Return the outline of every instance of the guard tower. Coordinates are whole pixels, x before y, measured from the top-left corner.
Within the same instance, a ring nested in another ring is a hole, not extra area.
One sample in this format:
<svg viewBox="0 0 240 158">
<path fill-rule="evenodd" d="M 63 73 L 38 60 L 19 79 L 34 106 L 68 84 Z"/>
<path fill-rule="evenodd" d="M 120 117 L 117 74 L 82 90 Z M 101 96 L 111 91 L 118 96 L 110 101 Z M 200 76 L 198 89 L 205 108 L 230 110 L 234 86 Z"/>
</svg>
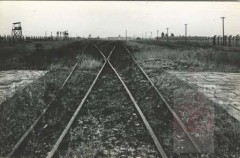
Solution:
<svg viewBox="0 0 240 158">
<path fill-rule="evenodd" d="M 12 34 L 11 34 L 13 38 L 21 38 L 22 36 L 22 31 L 21 22 L 15 22 L 14 24 L 13 22 L 12 29 Z"/>
</svg>

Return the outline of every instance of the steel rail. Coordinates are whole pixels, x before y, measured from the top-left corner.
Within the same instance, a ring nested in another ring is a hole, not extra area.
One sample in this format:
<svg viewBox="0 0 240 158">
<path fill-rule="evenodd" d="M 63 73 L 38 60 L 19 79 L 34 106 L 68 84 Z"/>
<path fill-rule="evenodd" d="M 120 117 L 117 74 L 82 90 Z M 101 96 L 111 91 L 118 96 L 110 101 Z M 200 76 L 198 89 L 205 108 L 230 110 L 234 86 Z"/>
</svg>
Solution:
<svg viewBox="0 0 240 158">
<path fill-rule="evenodd" d="M 50 152 L 48 152 L 47 158 L 52 158 L 58 149 L 61 143 L 68 132 L 71 126 L 75 120 L 82 107 L 86 100 L 88 96 L 92 90 L 99 77 L 107 63 L 107 62 L 110 57 L 112 53 L 115 49 L 115 48 L 114 46 L 108 57 L 103 59 L 105 60 L 105 61 L 98 73 L 90 87 L 84 97 L 76 110 L 72 116 L 70 120 L 60 136 Z"/>
<path fill-rule="evenodd" d="M 102 51 L 99 51 L 102 56 L 103 56 L 104 60 L 107 60 L 106 56 L 104 55 Z M 98 50 L 99 50 L 97 46 L 94 44 L 92 45 Z"/>
<path fill-rule="evenodd" d="M 95 44 L 93 44 L 93 45 L 103 57 L 106 61 L 108 59 L 104 54 L 99 48 L 100 47 Z M 107 46 L 111 44 L 115 42 L 112 41 L 108 43 L 105 45 Z M 111 51 L 110 54 L 112 53 Z M 110 59 L 110 56 L 109 57 Z"/>
<path fill-rule="evenodd" d="M 109 57 L 108 55 L 107 59 L 103 52 L 99 49 L 97 45 L 94 44 L 94 46 L 103 57 L 105 60 L 109 60 L 112 53 L 110 51 Z"/>
<path fill-rule="evenodd" d="M 52 103 L 56 98 L 59 94 L 61 90 L 62 90 L 69 79 L 71 77 L 77 66 L 79 61 L 80 61 L 81 57 L 86 50 L 88 46 L 87 44 L 83 50 L 81 54 L 82 55 L 78 57 L 77 61 L 73 67 L 71 71 L 67 77 L 58 91 L 50 101 L 47 105 L 47 106 L 38 117 L 34 122 L 22 136 L 15 145 L 12 149 L 12 151 L 5 157 L 12 157 L 16 151 L 20 146 L 23 142 L 28 136 L 32 131 L 40 120 L 45 114 L 50 107 L 51 107 Z"/>
<path fill-rule="evenodd" d="M 162 157 L 163 158 L 167 158 L 167 156 L 164 150 L 163 149 L 163 148 L 159 142 L 154 132 L 144 115 L 142 111 L 138 105 L 136 101 L 132 95 L 128 88 L 124 82 L 115 69 L 110 62 L 109 60 L 108 62 L 109 64 L 121 82 L 128 94 L 132 101 L 140 116 L 144 123 L 144 124 L 153 140 L 158 151 Z"/>
<path fill-rule="evenodd" d="M 164 97 L 154 84 L 143 69 L 139 64 L 134 57 L 130 52 L 124 44 L 123 46 L 131 57 L 135 63 L 137 65 L 144 75 L 148 80 L 157 93 L 158 95 L 162 100 L 170 111 L 182 129 L 187 136 L 188 138 L 194 146 L 197 151 L 197 152 L 201 153 L 201 149 L 200 148 L 192 137 L 187 130 L 184 124 L 176 113 L 171 107 Z"/>
<path fill-rule="evenodd" d="M 153 130 L 147 120 L 142 111 L 138 105 L 136 101 L 128 88 L 124 82 L 121 77 L 113 66 L 109 60 L 109 57 L 107 61 L 110 66 L 121 82 L 128 94 L 134 105 L 140 116 L 143 121 L 143 122 L 151 137 L 159 153 L 162 157 L 163 158 L 167 158 L 167 156 L 164 150 L 163 149 L 162 145 L 160 144 Z M 102 53 L 100 54 L 103 54 L 100 49 L 99 49 L 96 47 L 98 51 Z"/>
</svg>

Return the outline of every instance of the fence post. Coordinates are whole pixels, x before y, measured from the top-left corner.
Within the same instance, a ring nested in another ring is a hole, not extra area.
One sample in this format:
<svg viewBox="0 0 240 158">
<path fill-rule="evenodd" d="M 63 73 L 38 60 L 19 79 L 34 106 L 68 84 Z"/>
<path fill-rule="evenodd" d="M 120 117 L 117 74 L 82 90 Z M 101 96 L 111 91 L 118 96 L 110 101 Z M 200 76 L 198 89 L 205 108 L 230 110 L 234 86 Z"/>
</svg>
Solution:
<svg viewBox="0 0 240 158">
<path fill-rule="evenodd" d="M 229 42 L 229 46 L 231 46 L 231 42 L 232 36 L 231 34 L 228 38 Z"/>
<path fill-rule="evenodd" d="M 213 45 L 216 45 L 216 35 L 214 35 L 213 40 Z"/>
<path fill-rule="evenodd" d="M 238 46 L 239 36 L 238 34 L 236 37 L 236 46 Z"/>
<path fill-rule="evenodd" d="M 224 36 L 223 41 L 223 45 L 227 45 L 227 36 Z"/>
</svg>

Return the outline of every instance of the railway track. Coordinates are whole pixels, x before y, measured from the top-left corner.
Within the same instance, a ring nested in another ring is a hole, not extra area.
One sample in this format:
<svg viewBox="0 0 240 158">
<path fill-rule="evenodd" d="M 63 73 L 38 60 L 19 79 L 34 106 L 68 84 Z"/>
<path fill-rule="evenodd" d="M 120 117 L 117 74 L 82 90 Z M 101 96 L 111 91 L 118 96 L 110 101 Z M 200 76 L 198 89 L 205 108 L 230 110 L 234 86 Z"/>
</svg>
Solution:
<svg viewBox="0 0 240 158">
<path fill-rule="evenodd" d="M 111 54 L 111 52 L 107 59 L 104 54 L 101 50 L 99 50 L 97 46 L 95 46 L 96 48 L 103 57 L 105 60 L 106 63 L 107 61 L 109 65 L 116 75 L 121 82 L 127 92 L 133 103 L 138 113 L 138 114 L 144 123 L 145 126 L 151 136 L 152 139 L 157 149 L 157 150 L 161 156 L 162 157 L 167 157 L 167 155 L 162 146 L 159 142 L 158 139 L 142 111 L 137 102 L 134 98 L 132 94 L 125 83 L 122 78 L 112 64 L 110 59 L 112 58 Z M 157 92 L 158 96 L 162 99 L 162 101 L 176 120 L 179 125 L 185 133 L 187 137 L 191 142 L 195 149 L 194 153 L 195 152 L 200 152 L 200 150 L 196 143 L 187 131 L 185 127 L 179 118 L 166 101 L 161 94 L 156 88 L 147 75 L 142 68 L 138 65 L 136 61 L 130 53 L 125 46 L 124 47 L 131 57 L 131 58 L 141 71 L 148 80 L 153 87 L 153 89 Z M 66 131 L 65 134 L 63 137 L 60 137 L 58 142 L 56 145 L 55 149 L 50 152 L 48 156 L 49 158 L 53 156 L 57 150 L 64 137 L 66 135 Z M 116 63 L 120 63 L 124 61 L 126 61 L 126 59 L 119 61 L 119 57 L 117 57 L 118 62 L 114 62 Z M 165 127 L 167 124 L 166 122 Z M 69 129 L 70 128 L 66 129 L 69 130 Z M 154 118 L 149 118 L 152 119 Z M 164 138 L 159 138 L 162 139 Z"/>
<path fill-rule="evenodd" d="M 173 127 L 176 128 L 176 127 L 181 129 L 178 134 L 184 134 L 185 140 L 190 141 L 186 143 L 191 145 L 187 147 L 191 150 L 189 150 L 189 153 L 201 153 L 201 148 L 197 142 L 190 133 L 188 133 L 187 129 L 181 120 L 160 92 L 153 83 L 146 73 L 137 62 L 126 46 L 122 45 L 127 53 L 133 61 L 133 65 L 137 65 L 135 66 L 138 67 L 138 71 L 135 76 L 141 75 L 139 76 L 141 81 L 141 77 L 144 77 L 152 87 L 152 90 L 149 90 L 149 92 L 144 95 L 140 92 L 137 96 L 137 92 L 135 98 L 139 98 L 139 102 L 142 102 L 144 108 L 144 105 L 149 105 L 148 108 L 151 107 L 153 108 L 155 113 L 157 112 L 161 113 L 162 110 L 166 111 L 168 112 L 163 115 L 165 115 L 164 117 L 160 117 L 161 121 L 167 118 L 167 122 L 163 127 L 167 132 L 166 128 L 169 129 L 169 126 L 167 127 L 166 125 L 170 125 L 174 122 L 170 123 L 172 122 L 168 120 L 173 120 L 175 121 Z M 146 115 L 149 115 L 149 119 L 157 121 L 157 115 L 155 119 L 152 117 L 152 113 L 149 113 L 149 110 L 146 110 Z M 129 86 L 133 85 L 132 87 L 140 87 L 144 84 L 140 83 L 139 85 L 133 84 L 138 82 L 131 82 L 130 84 L 129 82 Z M 152 103 L 148 103 L 150 97 L 151 99 L 156 101 Z M 166 144 L 162 143 L 166 148 L 170 144 Z M 143 98 L 147 98 L 145 101 L 141 99 Z M 159 139 L 168 139 L 163 137 L 162 137 Z M 172 145 L 170 145 L 171 147 L 169 148 L 173 149 Z M 147 83 L 145 87 L 148 87 Z M 176 149 L 174 152 L 178 152 Z M 151 94 L 151 91 L 152 91 L 153 94 Z M 157 101 L 156 98 L 157 98 L 159 99 Z M 173 152 L 172 150 L 170 153 Z M 173 131 L 170 132 L 173 133 Z"/>
<path fill-rule="evenodd" d="M 100 79 L 103 72 L 103 70 L 112 71 L 120 82 L 131 101 L 135 110 L 136 114 L 134 113 L 138 119 L 148 132 L 149 135 L 152 140 L 149 146 L 155 145 L 155 149 L 153 151 L 155 157 L 166 157 L 170 156 L 174 153 L 172 136 L 173 130 L 173 120 L 175 120 L 187 139 L 191 144 L 189 148 L 195 153 L 199 153 L 201 152 L 200 148 L 192 137 L 187 131 L 184 125 L 164 98 L 154 85 L 150 79 L 134 58 L 126 47 L 120 43 L 112 43 L 108 45 L 114 45 L 109 53 L 103 52 L 95 45 L 94 46 L 104 60 L 104 63 L 94 79 L 85 95 L 81 97 L 82 99 L 78 100 L 81 104 L 73 103 L 74 107 L 71 111 L 62 112 L 63 107 L 59 106 L 56 111 L 56 106 L 51 106 L 55 100 L 63 99 L 64 93 L 61 95 L 57 94 L 34 123 L 18 142 L 14 147 L 12 151 L 8 156 L 9 157 L 19 156 L 24 157 L 43 157 L 47 156 L 48 158 L 55 157 L 57 152 L 59 157 L 59 148 L 64 148 L 61 145 L 69 134 L 73 125 L 75 126 L 82 108 L 88 102 L 89 94 L 93 91 L 94 87 Z M 62 90 L 75 70 L 79 61 L 78 60 L 68 77 L 60 89 L 60 92 Z M 51 122 L 55 122 L 51 126 Z M 57 105 L 60 102 L 56 102 Z M 82 52 L 84 53 L 86 49 Z"/>
<path fill-rule="evenodd" d="M 139 122 L 142 118 L 144 120 L 144 124 L 149 126 L 147 127 L 148 131 L 150 129 L 151 134 L 149 135 L 154 136 L 154 134 L 149 125 L 141 112 L 141 110 L 138 106 L 136 102 L 132 96 L 131 93 L 126 86 L 114 68 L 108 60 L 112 53 L 112 50 L 108 57 L 104 56 L 107 55 L 106 52 L 103 52 L 99 51 L 99 52 L 103 57 L 105 60 L 106 65 L 104 65 L 99 73 L 99 74 L 94 81 L 87 94 L 85 98 L 87 98 L 90 92 L 90 90 L 91 92 L 95 83 L 96 85 L 96 82 L 100 82 L 101 83 L 100 79 L 98 79 L 100 75 L 103 78 L 105 78 L 104 74 L 102 74 L 100 73 L 105 73 L 105 76 L 107 73 L 107 76 L 111 75 L 115 75 L 115 78 L 117 75 L 117 78 L 111 80 L 111 82 L 117 82 L 121 81 L 119 86 L 123 85 L 122 90 L 127 92 L 126 94 L 128 95 L 133 103 L 133 106 L 130 106 L 131 102 L 128 101 L 127 105 L 125 100 L 123 104 L 126 104 L 126 106 L 120 107 L 119 111 L 124 111 L 124 108 L 126 111 L 120 114 L 121 115 L 115 113 L 114 115 L 118 115 L 115 117 L 122 117 L 124 114 L 126 117 L 126 113 L 128 113 L 127 116 L 128 118 L 131 113 L 130 111 L 139 112 L 141 113 L 141 114 L 138 120 Z M 69 130 L 70 126 L 73 124 L 74 120 L 78 114 L 76 114 L 80 112 L 79 111 L 78 109 L 75 116 L 73 116 L 72 121 L 69 122 L 69 128 L 66 128 L 66 129 L 62 134 L 55 146 L 50 153 L 49 151 L 48 157 L 53 157 L 54 155 L 57 151 L 64 138 Z M 130 123 L 125 119 L 118 120 L 117 118 L 117 120 L 115 123 L 111 123 L 111 126 L 118 124 L 123 121 L 125 123 L 121 123 L 125 125 Z M 98 112 L 91 117 L 94 117 L 103 110 L 99 109 L 104 107 L 102 106 L 100 107 L 94 107 L 94 109 L 98 109 Z M 159 150 L 159 151 L 162 149 L 158 148 L 161 146 L 157 139 L 153 139 Z M 141 127 L 141 126 L 139 126 L 140 123 L 136 123 L 136 120 L 134 121 L 137 125 L 136 130 L 139 131 L 142 131 L 142 128 L 141 129 L 137 129 Z M 130 139 L 134 139 L 129 136 L 127 140 L 125 140 L 125 141 L 133 143 L 133 144 L 137 142 L 131 142 Z M 80 110 L 86 100 L 82 100 L 81 105 L 80 103 L 79 108 Z M 104 116 L 104 118 L 100 115 L 101 116 L 97 116 L 97 119 L 103 120 L 101 119 L 106 119 Z M 103 111 L 110 110 L 111 112 L 111 107 L 104 109 Z M 101 97 L 99 98 L 98 98 L 97 102 L 101 102 L 102 97 Z M 156 151 L 152 151 L 152 154 L 155 154 L 155 158 L 157 153 Z M 102 89 L 100 88 L 102 84 L 99 84 L 100 86 L 98 86 L 97 90 Z M 147 134 L 149 136 L 148 132 L 142 135 L 144 135 L 145 138 Z M 151 136 L 150 138 L 144 139 L 148 141 L 151 140 Z M 163 157 L 167 156 L 165 154 L 164 156 L 164 151 L 162 150 Z M 153 146 L 150 148 L 154 148 L 154 147 L 153 143 L 149 143 Z M 91 104 L 89 105 L 84 105 L 87 107 L 92 106 Z M 135 120 L 137 116 L 136 115 L 135 113 L 132 114 L 135 114 L 134 116 Z M 115 129 L 118 127 L 113 128 L 114 131 L 119 130 Z M 79 116 L 84 116 L 84 113 L 83 113 Z M 134 104 L 137 111 L 133 108 L 134 106 Z M 129 126 L 126 130 L 127 131 L 129 130 Z M 117 106 L 113 108 L 119 108 Z M 88 127 L 92 129 L 94 127 Z M 127 110 L 126 109 L 126 108 L 131 108 Z M 87 120 L 83 120 L 80 122 L 85 121 Z M 101 123 L 101 121 L 99 124 L 100 127 Z M 87 113 L 93 113 L 91 112 L 87 111 L 89 112 Z M 144 129 L 144 126 L 142 123 L 143 126 L 142 126 Z M 104 72 L 102 72 L 103 70 L 104 68 Z M 104 82 L 106 82 L 105 79 L 104 80 Z M 94 98 L 96 98 L 93 94 Z M 111 105 L 113 104 L 115 103 L 111 103 Z M 89 115 L 91 114 L 87 114 L 87 116 Z M 88 136 L 84 136 L 82 137 L 86 137 Z M 65 147 L 66 149 L 66 145 L 64 145 Z M 123 138 L 119 139 L 122 140 Z M 87 157 L 89 156 L 84 155 Z M 116 86 L 115 84 L 114 87 Z M 105 113 L 107 112 L 102 112 Z M 75 123 L 76 125 L 76 120 Z M 61 157 L 63 156 L 62 154 Z"/>
<path fill-rule="evenodd" d="M 66 127 L 63 131 L 61 135 L 54 146 L 50 152 L 49 152 L 47 157 L 49 158 L 53 157 L 53 156 L 57 150 L 61 143 L 64 138 L 72 125 L 78 114 L 86 100 L 93 88 L 97 81 L 99 77 L 106 65 L 108 60 L 115 48 L 114 46 L 111 52 L 110 52 L 108 57 L 107 58 L 102 54 L 104 57 L 105 62 L 104 63 L 98 73 L 96 77 L 88 90 L 86 94 L 79 105 L 77 109 L 72 116 L 70 121 L 68 123 Z"/>
<path fill-rule="evenodd" d="M 189 148 L 189 153 L 201 153 L 201 149 L 195 139 L 188 132 L 181 120 L 167 102 L 163 96 L 158 90 L 142 68 L 140 66 L 131 54 L 124 44 L 122 47 L 124 50 L 119 49 L 118 53 L 114 53 L 115 57 L 112 55 L 110 60 L 121 75 L 130 90 L 134 95 L 134 97 L 143 111 L 149 121 L 153 125 L 160 121 L 165 120 L 166 122 L 161 124 L 161 123 L 154 127 L 156 132 L 159 136 L 158 137 L 161 141 L 168 155 L 170 155 L 175 152 L 180 152 L 178 151 L 170 151 L 174 149 L 173 148 L 172 143 L 170 138 L 174 138 L 171 134 L 173 133 L 173 123 L 175 123 L 174 128 L 178 127 L 178 134 L 182 133 L 186 143 L 184 144 L 188 144 L 187 148 Z M 163 113 L 160 111 L 165 111 L 163 117 L 158 115 Z M 168 140 L 166 144 L 164 140 Z M 118 64 L 122 62 L 124 64 Z"/>
<path fill-rule="evenodd" d="M 75 107 L 80 100 L 84 93 L 84 88 L 87 89 L 90 84 L 91 80 L 91 75 L 89 76 L 83 72 L 80 77 L 74 72 L 78 70 L 78 65 L 81 61 L 83 55 L 88 50 L 86 49 L 90 47 L 88 43 L 79 56 L 75 64 L 71 70 L 69 74 L 56 94 L 52 98 L 40 115 L 36 119 L 33 123 L 26 131 L 13 147 L 12 150 L 6 157 L 44 157 L 47 152 L 55 142 L 55 140 L 64 128 L 66 123 L 70 118 L 76 107 Z M 90 77 L 88 83 L 82 84 L 78 78 L 85 78 Z M 72 97 L 79 98 L 74 101 L 68 100 L 68 97 Z M 73 82 L 77 85 L 79 82 L 79 87 L 73 87 Z M 65 100 L 65 104 L 66 103 L 70 105 L 66 105 L 60 100 Z"/>
</svg>

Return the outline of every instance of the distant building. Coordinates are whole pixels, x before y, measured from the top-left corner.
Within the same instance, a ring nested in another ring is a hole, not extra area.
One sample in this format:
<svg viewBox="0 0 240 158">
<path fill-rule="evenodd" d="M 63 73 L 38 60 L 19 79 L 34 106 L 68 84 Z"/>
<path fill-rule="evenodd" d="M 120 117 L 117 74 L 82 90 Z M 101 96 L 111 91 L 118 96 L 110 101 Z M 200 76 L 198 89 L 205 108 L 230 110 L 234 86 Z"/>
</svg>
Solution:
<svg viewBox="0 0 240 158">
<path fill-rule="evenodd" d="M 121 40 L 121 38 L 115 37 L 107 37 L 107 40 Z"/>
<path fill-rule="evenodd" d="M 107 40 L 126 40 L 126 37 L 121 37 L 120 35 L 117 37 L 107 37 Z"/>
<path fill-rule="evenodd" d="M 126 40 L 126 37 L 121 37 L 120 35 L 117 37 L 107 37 L 107 40 Z M 127 37 L 127 40 L 132 40 L 136 38 L 131 37 Z"/>
</svg>

